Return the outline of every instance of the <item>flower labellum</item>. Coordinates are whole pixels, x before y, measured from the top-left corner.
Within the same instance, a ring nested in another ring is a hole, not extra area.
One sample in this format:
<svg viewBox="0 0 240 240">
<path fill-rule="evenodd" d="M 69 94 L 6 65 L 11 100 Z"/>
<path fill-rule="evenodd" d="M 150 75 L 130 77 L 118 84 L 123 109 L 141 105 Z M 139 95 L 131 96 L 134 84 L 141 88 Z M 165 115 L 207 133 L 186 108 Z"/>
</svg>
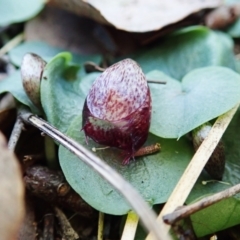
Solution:
<svg viewBox="0 0 240 240">
<path fill-rule="evenodd" d="M 83 130 L 86 136 L 91 138 L 97 143 L 124 150 L 125 154 L 125 159 L 123 160 L 123 164 L 128 164 L 131 157 L 133 157 L 136 151 L 143 145 L 147 138 L 150 125 L 151 111 L 151 100 L 150 91 L 144 74 L 136 62 L 130 59 L 125 59 L 113 65 L 105 70 L 94 82 L 87 97 L 86 98 L 83 110 Z"/>
</svg>

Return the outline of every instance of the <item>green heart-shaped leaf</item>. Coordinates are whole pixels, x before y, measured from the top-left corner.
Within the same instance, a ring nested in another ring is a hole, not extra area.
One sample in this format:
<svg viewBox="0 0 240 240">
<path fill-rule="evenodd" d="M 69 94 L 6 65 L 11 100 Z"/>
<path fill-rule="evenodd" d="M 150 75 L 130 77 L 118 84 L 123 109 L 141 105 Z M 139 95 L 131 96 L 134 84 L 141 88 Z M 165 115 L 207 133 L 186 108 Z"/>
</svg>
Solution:
<svg viewBox="0 0 240 240">
<path fill-rule="evenodd" d="M 68 64 L 71 60 L 71 54 L 67 53 L 60 53 L 47 64 L 43 73 L 41 84 L 41 102 L 48 121 L 60 130 L 66 132 L 70 122 L 73 118 L 81 113 L 83 102 L 84 100 L 79 90 L 79 84 L 80 78 L 77 78 L 76 73 L 76 68 Z M 75 73 L 75 79 L 67 80 L 66 73 L 69 75 L 72 71 L 72 79 Z"/>
<path fill-rule="evenodd" d="M 77 75 L 79 67 L 75 65 L 71 65 L 71 54 L 66 52 L 59 54 L 50 61 L 46 66 L 43 75 L 41 83 L 41 103 L 48 121 L 60 130 L 66 132 L 68 128 L 70 123 L 75 116 L 81 114 L 86 94 L 87 94 L 92 83 L 99 74 L 100 73 L 95 73 L 89 74 L 82 78 Z"/>
<path fill-rule="evenodd" d="M 5 26 L 9 25 L 13 23 L 22 22 L 31 18 L 38 14 L 43 8 L 44 6 L 44 1 L 42 0 L 38 0 L 34 1 L 28 0 L 14 1 L 16 0 L 1 0 L 0 17 L 0 26 Z"/>
<path fill-rule="evenodd" d="M 30 53 L 28 52 L 34 53 L 40 56 L 47 62 L 51 60 L 55 55 L 63 51 L 62 49 L 55 47 L 53 47 L 44 42 L 40 41 L 26 41 L 18 45 L 14 48 L 10 50 L 9 55 L 11 61 L 14 65 L 19 66 L 21 65 L 23 57 L 26 53 Z"/>
<path fill-rule="evenodd" d="M 230 69 L 216 66 L 217 67 L 208 67 L 197 69 L 192 71 L 183 78 L 181 82 L 173 79 L 159 71 L 154 71 L 147 74 L 147 79 L 160 80 L 168 82 L 164 85 L 158 84 L 150 84 L 150 88 L 151 92 L 153 109 L 152 114 L 152 118 L 150 130 L 153 134 L 166 138 L 178 138 L 202 124 L 226 112 L 236 105 L 240 100 L 240 75 Z"/>
<path fill-rule="evenodd" d="M 184 138 L 179 141 L 173 140 L 162 139 L 150 134 L 146 144 L 153 144 L 157 142 L 161 143 L 161 151 L 155 154 L 139 158 L 135 161 L 124 167 L 121 163 L 124 157 L 119 150 L 113 148 L 97 151 L 96 154 L 122 175 L 126 180 L 132 184 L 151 205 L 164 202 L 166 201 L 189 161 L 192 155 L 192 148 L 188 141 Z M 93 170 L 65 148 L 60 145 L 59 152 L 59 156 L 61 167 L 67 180 L 76 192 L 80 194 L 82 198 L 92 206 L 102 212 L 117 215 L 126 214 L 130 209 L 122 196 L 109 184 Z M 67 135 L 91 150 L 94 147 L 101 147 L 89 139 L 89 145 L 86 144 L 84 133 L 80 131 L 81 127 L 81 115 L 73 121 L 68 130 Z"/>
<path fill-rule="evenodd" d="M 51 46 L 45 42 L 41 41 L 27 41 L 23 43 L 12 49 L 9 53 L 9 55 L 11 62 L 17 66 L 20 66 L 24 55 L 27 53 L 31 52 L 36 54 L 40 56 L 47 62 L 49 62 L 53 57 L 61 52 L 66 51 L 65 49 L 60 48 Z M 83 55 L 75 54 L 73 53 L 71 59 L 73 63 L 81 66 L 87 61 L 92 61 L 96 63 L 97 64 L 99 64 L 101 57 L 100 55 Z M 83 68 L 82 66 L 79 72 L 79 75 L 83 76 L 85 73 Z"/>
<path fill-rule="evenodd" d="M 208 66 L 225 66 L 235 70 L 235 66 L 233 50 L 233 41 L 227 34 L 220 32 L 211 30 L 205 27 L 199 26 L 194 27 L 188 27 L 174 33 L 167 37 L 158 45 L 150 49 L 145 49 L 138 53 L 132 56 L 140 65 L 145 73 L 154 70 L 159 70 L 172 77 L 178 80 L 180 80 L 190 71 L 197 68 Z"/>
</svg>

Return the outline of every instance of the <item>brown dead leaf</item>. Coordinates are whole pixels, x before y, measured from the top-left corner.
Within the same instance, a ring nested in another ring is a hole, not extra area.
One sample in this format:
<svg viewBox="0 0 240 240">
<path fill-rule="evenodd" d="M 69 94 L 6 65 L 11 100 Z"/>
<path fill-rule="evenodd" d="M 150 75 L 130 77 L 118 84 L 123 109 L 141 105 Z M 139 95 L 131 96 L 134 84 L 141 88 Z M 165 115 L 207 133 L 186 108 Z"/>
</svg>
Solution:
<svg viewBox="0 0 240 240">
<path fill-rule="evenodd" d="M 0 134 L 0 180 L 1 186 L 0 209 L 0 235 L 2 240 L 16 239 L 20 225 L 23 219 L 24 213 L 24 188 L 20 168 L 18 164 L 17 160 L 13 153 L 8 150 L 6 142 L 1 132 Z"/>
<path fill-rule="evenodd" d="M 146 2 L 145 0 L 123 0 L 119 1 L 105 0 L 100 1 L 98 0 L 86 0 L 82 1 L 68 0 L 49 0 L 50 5 L 51 4 L 57 5 L 76 13 L 80 15 L 86 16 L 102 23 L 112 25 L 119 29 L 134 32 L 145 32 L 158 30 L 170 24 L 175 23 L 192 14 L 207 8 L 214 8 L 220 5 L 224 1 L 220 0 L 210 0 L 206 1 L 200 0 L 150 0 Z"/>
<path fill-rule="evenodd" d="M 17 240 L 31 240 L 36 239 L 37 231 L 37 224 L 35 218 L 34 203 L 33 199 L 29 196 L 27 195 L 25 200 L 26 204 L 26 210 L 24 219 L 21 226 L 20 230 L 18 234 Z"/>
<path fill-rule="evenodd" d="M 71 51 L 75 53 L 84 54 L 96 54 L 101 53 L 104 51 L 95 37 L 95 33 L 101 26 L 100 24 L 95 22 L 90 19 L 83 18 L 76 15 L 60 9 L 50 7 L 46 7 L 37 17 L 27 22 L 25 26 L 25 37 L 27 41 L 35 40 L 39 40 L 44 41 L 53 46 L 59 47 Z"/>
<path fill-rule="evenodd" d="M 224 28 L 236 21 L 237 19 L 240 15 L 240 3 L 237 3 L 233 5 L 227 5 L 221 6 L 210 12 L 205 18 L 205 24 L 210 28 L 215 29 L 219 29 Z"/>
</svg>

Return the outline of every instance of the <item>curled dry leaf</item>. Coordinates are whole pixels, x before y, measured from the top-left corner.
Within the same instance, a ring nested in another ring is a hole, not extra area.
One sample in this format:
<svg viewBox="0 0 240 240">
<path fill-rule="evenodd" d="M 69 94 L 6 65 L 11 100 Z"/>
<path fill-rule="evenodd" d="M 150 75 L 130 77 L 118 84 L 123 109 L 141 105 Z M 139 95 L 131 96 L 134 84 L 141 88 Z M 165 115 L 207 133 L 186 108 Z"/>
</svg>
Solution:
<svg viewBox="0 0 240 240">
<path fill-rule="evenodd" d="M 233 5 L 225 5 L 218 8 L 209 13 L 205 18 L 205 23 L 209 28 L 218 29 L 223 28 L 229 25 L 235 21 L 237 20 L 237 19 L 240 15 L 240 3 L 237 3 Z"/>
<path fill-rule="evenodd" d="M 3 135 L 0 132 L 0 180 L 1 186 L 0 209 L 0 233 L 1 239 L 5 240 L 12 239 L 16 239 L 17 234 L 22 221 L 24 216 L 24 188 L 20 168 L 15 157 L 12 152 L 7 149 L 7 145 Z"/>
<path fill-rule="evenodd" d="M 128 164 L 130 158 L 134 156 L 135 152 L 143 145 L 147 138 L 150 125 L 151 109 L 151 100 L 150 93 L 145 76 L 136 62 L 130 59 L 126 59 L 119 62 L 106 69 L 96 80 L 92 86 L 86 99 L 83 110 L 83 121 L 82 125 L 85 135 L 91 138 L 98 143 L 113 147 L 116 147 L 125 151 L 125 159 L 123 160 L 123 164 Z"/>
<path fill-rule="evenodd" d="M 21 66 L 21 74 L 23 86 L 26 93 L 35 106 L 41 109 L 40 92 L 40 84 L 42 76 L 43 71 L 46 64 L 46 62 L 39 56 L 33 53 L 28 53 L 24 55 Z"/>
<path fill-rule="evenodd" d="M 185 1 L 175 0 L 170 0 L 166 1 L 162 0 L 152 0 L 148 1 L 142 0 L 135 1 L 135 0 L 124 1 L 124 0 L 119 1 L 105 0 L 101 1 L 95 0 L 75 1 L 61 0 L 49 0 L 49 4 L 54 4 L 62 7 L 81 15 L 89 17 L 102 23 L 112 25 L 119 29 L 134 32 L 146 32 L 160 29 L 170 24 L 175 23 L 190 15 L 191 14 L 207 8 L 214 8 L 220 5 L 223 1 L 219 0 L 210 0 L 206 1 L 198 0 Z"/>
</svg>

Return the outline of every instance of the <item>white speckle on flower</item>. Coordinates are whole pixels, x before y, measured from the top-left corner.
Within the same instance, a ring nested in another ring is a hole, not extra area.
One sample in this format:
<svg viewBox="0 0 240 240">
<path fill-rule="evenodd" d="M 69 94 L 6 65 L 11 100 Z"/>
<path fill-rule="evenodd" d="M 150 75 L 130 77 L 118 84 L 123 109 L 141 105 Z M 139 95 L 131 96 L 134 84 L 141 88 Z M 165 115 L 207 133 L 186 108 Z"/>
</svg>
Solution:
<svg viewBox="0 0 240 240">
<path fill-rule="evenodd" d="M 97 78 L 92 87 L 87 98 L 87 104 L 91 112 L 94 116 L 102 119 L 111 120 L 118 120 L 123 118 L 127 116 L 137 110 L 143 104 L 146 99 L 148 88 L 146 79 L 141 69 L 136 62 L 130 59 L 126 59 L 122 61 L 115 64 L 108 68 Z"/>
</svg>

